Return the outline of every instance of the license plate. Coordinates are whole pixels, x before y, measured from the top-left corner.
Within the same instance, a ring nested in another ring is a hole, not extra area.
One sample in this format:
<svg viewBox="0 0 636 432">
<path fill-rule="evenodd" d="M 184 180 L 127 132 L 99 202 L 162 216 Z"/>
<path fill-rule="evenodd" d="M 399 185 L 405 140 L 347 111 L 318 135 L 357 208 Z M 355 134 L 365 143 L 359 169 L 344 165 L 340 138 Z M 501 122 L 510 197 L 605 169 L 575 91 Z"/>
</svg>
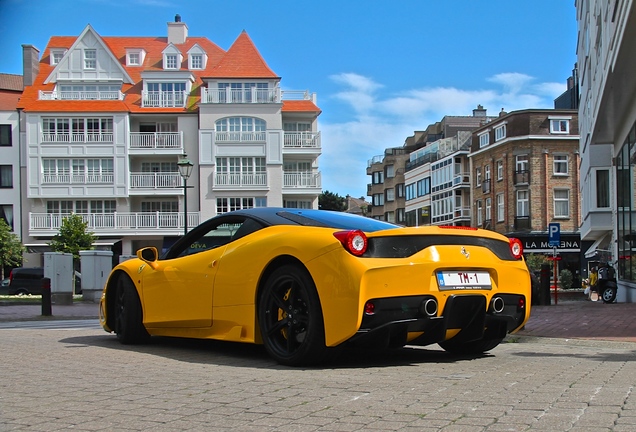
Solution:
<svg viewBox="0 0 636 432">
<path fill-rule="evenodd" d="M 491 290 L 491 281 L 489 273 L 484 271 L 439 271 L 437 274 L 438 285 L 440 290 L 468 290 L 472 289 L 477 290 Z"/>
</svg>

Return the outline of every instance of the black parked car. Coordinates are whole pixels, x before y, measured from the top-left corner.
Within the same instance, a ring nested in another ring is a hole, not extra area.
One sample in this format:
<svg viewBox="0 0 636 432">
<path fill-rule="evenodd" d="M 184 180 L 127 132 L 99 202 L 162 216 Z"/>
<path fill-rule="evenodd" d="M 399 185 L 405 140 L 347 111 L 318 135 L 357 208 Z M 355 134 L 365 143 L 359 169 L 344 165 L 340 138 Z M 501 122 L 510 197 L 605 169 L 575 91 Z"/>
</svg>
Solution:
<svg viewBox="0 0 636 432">
<path fill-rule="evenodd" d="M 24 295 L 28 294 L 41 295 L 42 279 L 44 276 L 44 271 L 43 267 L 27 268 L 22 267 L 13 269 L 10 274 L 8 286 L 0 286 L 0 293 L 6 295 Z"/>
</svg>

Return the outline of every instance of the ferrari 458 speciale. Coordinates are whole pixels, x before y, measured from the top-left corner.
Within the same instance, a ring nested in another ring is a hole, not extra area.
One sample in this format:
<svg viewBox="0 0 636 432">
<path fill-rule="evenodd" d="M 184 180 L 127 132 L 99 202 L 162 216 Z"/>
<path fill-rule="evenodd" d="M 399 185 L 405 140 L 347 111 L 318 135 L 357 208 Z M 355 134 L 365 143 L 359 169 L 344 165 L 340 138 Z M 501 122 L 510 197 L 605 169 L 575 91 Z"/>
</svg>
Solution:
<svg viewBox="0 0 636 432">
<path fill-rule="evenodd" d="M 200 338 L 263 344 L 268 354 L 281 364 L 304 365 L 321 361 L 331 347 L 360 345 L 376 348 L 437 344 L 449 352 L 478 355 L 495 347 L 510 333 L 520 329 L 530 316 L 531 281 L 519 241 L 488 230 L 463 227 L 402 227 L 381 221 L 339 212 L 277 208 L 255 208 L 226 213 L 208 220 L 186 234 L 161 256 L 155 247 L 140 248 L 136 258 L 123 262 L 114 268 L 105 285 L 100 304 L 100 321 L 106 331 L 115 333 L 123 344 L 143 343 L 153 336 Z"/>
</svg>

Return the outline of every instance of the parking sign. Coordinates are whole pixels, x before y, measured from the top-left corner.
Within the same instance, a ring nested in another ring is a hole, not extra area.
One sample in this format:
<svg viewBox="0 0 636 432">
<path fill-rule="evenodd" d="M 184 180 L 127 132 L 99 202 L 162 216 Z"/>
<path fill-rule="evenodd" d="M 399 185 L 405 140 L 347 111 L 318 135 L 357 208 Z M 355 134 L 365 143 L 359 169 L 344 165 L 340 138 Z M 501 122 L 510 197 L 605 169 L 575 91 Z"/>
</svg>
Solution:
<svg viewBox="0 0 636 432">
<path fill-rule="evenodd" d="M 549 223 L 548 234 L 549 232 L 549 247 L 559 247 L 560 245 L 560 224 L 558 223 Z"/>
</svg>

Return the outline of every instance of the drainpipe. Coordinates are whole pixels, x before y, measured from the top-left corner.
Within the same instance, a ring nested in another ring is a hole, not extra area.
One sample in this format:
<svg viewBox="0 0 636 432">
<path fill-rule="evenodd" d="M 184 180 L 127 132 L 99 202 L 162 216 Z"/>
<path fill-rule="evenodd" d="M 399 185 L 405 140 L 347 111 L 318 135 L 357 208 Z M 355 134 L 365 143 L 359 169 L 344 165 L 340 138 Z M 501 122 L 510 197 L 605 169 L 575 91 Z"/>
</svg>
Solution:
<svg viewBox="0 0 636 432">
<path fill-rule="evenodd" d="M 543 152 L 544 156 L 544 179 L 545 201 L 545 221 L 544 226 L 547 230 L 547 228 L 549 221 L 549 200 L 548 177 L 548 150 L 546 148 Z"/>
</svg>

